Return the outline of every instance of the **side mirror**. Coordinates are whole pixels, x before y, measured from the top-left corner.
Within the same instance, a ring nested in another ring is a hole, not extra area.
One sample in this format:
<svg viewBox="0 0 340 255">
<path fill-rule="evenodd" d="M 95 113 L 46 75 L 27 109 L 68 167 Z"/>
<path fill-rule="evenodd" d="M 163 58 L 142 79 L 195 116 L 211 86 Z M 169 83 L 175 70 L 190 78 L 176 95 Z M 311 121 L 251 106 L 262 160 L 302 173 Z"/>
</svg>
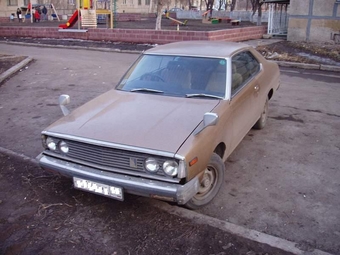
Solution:
<svg viewBox="0 0 340 255">
<path fill-rule="evenodd" d="M 200 126 L 194 133 L 194 135 L 196 135 L 198 134 L 207 127 L 209 126 L 213 126 L 217 124 L 219 118 L 217 114 L 216 113 L 212 113 L 208 112 L 204 114 L 203 119 L 203 125 Z"/>
<path fill-rule="evenodd" d="M 212 113 L 208 112 L 209 113 L 205 113 L 203 117 L 203 122 L 205 127 L 210 126 L 216 125 L 218 120 L 218 115 L 216 113 Z"/>
<path fill-rule="evenodd" d="M 59 105 L 61 109 L 63 114 L 64 114 L 64 116 L 68 115 L 70 112 L 66 106 L 66 105 L 70 103 L 70 97 L 71 96 L 63 94 L 65 95 L 60 95 L 59 98 Z"/>
</svg>

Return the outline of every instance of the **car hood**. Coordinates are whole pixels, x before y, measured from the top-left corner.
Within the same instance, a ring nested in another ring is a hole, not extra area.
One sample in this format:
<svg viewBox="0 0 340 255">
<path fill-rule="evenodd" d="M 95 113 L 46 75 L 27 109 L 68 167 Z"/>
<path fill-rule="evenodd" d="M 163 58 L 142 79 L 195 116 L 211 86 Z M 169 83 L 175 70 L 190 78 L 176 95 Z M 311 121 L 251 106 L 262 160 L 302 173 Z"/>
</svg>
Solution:
<svg viewBox="0 0 340 255">
<path fill-rule="evenodd" d="M 127 92 L 112 90 L 85 104 L 59 120 L 45 130 L 51 132 L 113 143 L 166 152 L 175 153 L 187 138 L 202 120 L 204 113 L 209 112 L 220 102 L 216 100 L 172 97 L 149 94 L 144 94 L 136 92 Z"/>
</svg>

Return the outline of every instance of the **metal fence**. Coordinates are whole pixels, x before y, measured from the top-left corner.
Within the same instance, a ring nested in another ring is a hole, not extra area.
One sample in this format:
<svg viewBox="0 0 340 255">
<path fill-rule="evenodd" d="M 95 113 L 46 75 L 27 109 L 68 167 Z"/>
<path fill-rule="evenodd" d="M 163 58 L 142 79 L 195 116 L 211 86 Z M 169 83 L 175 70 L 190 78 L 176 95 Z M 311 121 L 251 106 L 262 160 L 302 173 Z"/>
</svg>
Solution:
<svg viewBox="0 0 340 255">
<path fill-rule="evenodd" d="M 268 22 L 268 32 L 266 33 L 273 35 L 287 35 L 288 29 L 288 19 L 289 17 L 287 9 L 288 9 L 288 4 L 269 4 L 269 10 L 268 15 L 269 13 Z"/>
</svg>

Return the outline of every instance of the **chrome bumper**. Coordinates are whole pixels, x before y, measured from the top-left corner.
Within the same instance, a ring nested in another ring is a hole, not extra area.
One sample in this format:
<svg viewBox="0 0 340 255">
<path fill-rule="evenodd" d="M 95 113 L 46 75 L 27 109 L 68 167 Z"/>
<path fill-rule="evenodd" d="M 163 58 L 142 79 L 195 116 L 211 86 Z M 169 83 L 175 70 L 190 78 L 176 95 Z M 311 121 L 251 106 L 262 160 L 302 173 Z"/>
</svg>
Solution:
<svg viewBox="0 0 340 255">
<path fill-rule="evenodd" d="M 155 180 L 151 180 L 139 177 L 130 176 L 111 172 L 103 171 L 69 162 L 46 155 L 40 154 L 37 158 L 41 167 L 48 170 L 72 177 L 76 177 L 109 185 L 116 186 L 123 188 L 124 192 L 137 195 L 156 198 L 164 200 L 177 202 L 179 204 L 185 204 L 198 192 L 199 182 L 197 176 L 184 185 L 169 183 Z"/>
</svg>

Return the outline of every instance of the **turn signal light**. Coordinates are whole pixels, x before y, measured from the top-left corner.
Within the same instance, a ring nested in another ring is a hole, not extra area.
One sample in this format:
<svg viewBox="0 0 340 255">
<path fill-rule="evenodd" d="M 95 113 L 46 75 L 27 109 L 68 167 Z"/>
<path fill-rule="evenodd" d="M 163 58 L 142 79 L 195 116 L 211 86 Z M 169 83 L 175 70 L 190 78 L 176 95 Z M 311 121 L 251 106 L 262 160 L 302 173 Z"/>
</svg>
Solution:
<svg viewBox="0 0 340 255">
<path fill-rule="evenodd" d="M 189 166 L 192 166 L 198 162 L 198 158 L 196 157 L 189 162 Z"/>
</svg>

